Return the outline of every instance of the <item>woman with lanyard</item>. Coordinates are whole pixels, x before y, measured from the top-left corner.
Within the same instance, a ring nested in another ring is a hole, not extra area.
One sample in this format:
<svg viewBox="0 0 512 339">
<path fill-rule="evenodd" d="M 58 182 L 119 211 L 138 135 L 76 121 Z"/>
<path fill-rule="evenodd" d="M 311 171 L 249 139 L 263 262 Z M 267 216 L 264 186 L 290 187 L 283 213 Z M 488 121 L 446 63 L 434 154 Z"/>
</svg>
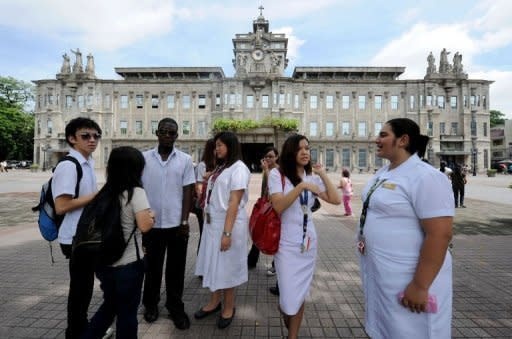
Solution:
<svg viewBox="0 0 512 339">
<path fill-rule="evenodd" d="M 357 240 L 357 246 L 360 257 L 362 285 L 365 297 L 365 330 L 371 338 L 451 338 L 452 292 L 452 262 L 448 248 L 452 235 L 452 224 L 454 212 L 453 194 L 446 175 L 421 160 L 429 139 L 420 133 L 418 125 L 406 117 L 388 120 L 376 138 L 377 156 L 389 160 L 389 164 L 380 169 L 367 185 L 362 194 L 363 206 Z"/>
<path fill-rule="evenodd" d="M 216 167 L 208 181 L 206 197 L 205 214 L 205 223 L 197 260 L 195 274 L 203 277 L 203 287 L 209 288 L 212 292 L 208 303 L 194 314 L 196 319 L 201 319 L 223 309 L 217 321 L 217 327 L 221 329 L 228 327 L 231 323 L 235 314 L 235 287 L 248 281 L 248 271 L 246 259 L 248 235 L 248 217 L 245 207 L 248 200 L 248 188 L 250 176 L 250 172 L 246 165 L 241 161 L 241 147 L 236 135 L 230 132 L 221 132 L 214 137 L 216 158 Z"/>
<path fill-rule="evenodd" d="M 291 136 L 284 142 L 279 162 L 279 168 L 272 169 L 269 176 L 269 191 L 273 207 L 281 216 L 281 235 L 279 245 L 279 249 L 274 258 L 278 282 L 280 288 L 279 309 L 283 316 L 285 324 L 288 329 L 288 338 L 297 338 L 304 311 L 304 303 L 312 282 L 315 266 L 317 251 L 317 236 L 312 217 L 311 208 L 315 199 L 315 195 L 332 204 L 340 204 L 340 199 L 336 187 L 330 180 L 321 165 L 311 166 L 309 143 L 308 139 L 302 135 L 296 134 Z M 285 177 L 284 189 L 282 183 L 282 176 Z"/>
</svg>

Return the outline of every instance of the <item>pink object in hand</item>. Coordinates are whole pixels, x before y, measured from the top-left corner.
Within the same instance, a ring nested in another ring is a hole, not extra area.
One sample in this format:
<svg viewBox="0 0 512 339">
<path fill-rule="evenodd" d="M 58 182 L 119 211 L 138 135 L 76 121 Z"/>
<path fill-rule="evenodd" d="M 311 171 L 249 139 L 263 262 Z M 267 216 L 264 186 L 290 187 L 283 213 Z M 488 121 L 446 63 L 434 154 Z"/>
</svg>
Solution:
<svg viewBox="0 0 512 339">
<path fill-rule="evenodd" d="M 437 304 L 437 300 L 436 296 L 432 295 L 428 295 L 428 300 L 425 308 L 425 312 L 428 313 L 437 313 L 438 309 Z M 401 303 L 404 296 L 404 292 L 400 292 L 398 295 L 398 299 L 399 303 Z"/>
</svg>

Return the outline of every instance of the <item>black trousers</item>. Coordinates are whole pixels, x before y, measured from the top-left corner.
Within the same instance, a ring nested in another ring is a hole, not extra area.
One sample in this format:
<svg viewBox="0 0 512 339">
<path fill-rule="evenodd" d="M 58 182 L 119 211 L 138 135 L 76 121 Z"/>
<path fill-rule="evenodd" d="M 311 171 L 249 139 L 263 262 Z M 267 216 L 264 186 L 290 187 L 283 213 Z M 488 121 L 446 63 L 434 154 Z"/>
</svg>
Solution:
<svg viewBox="0 0 512 339">
<path fill-rule="evenodd" d="M 200 235 L 199 237 L 197 249 L 197 254 L 200 246 L 202 236 L 204 221 L 204 210 L 199 207 L 194 207 L 193 212 L 196 216 L 198 221 Z"/>
<path fill-rule="evenodd" d="M 88 310 L 93 293 L 94 281 L 94 265 L 92 260 L 77 259 L 71 255 L 71 245 L 60 244 L 62 252 L 69 260 L 70 285 L 69 288 L 67 310 L 67 327 L 65 333 L 66 339 L 70 339 L 79 338 L 85 330 L 88 324 Z"/>
<path fill-rule="evenodd" d="M 183 295 L 187 248 L 189 236 L 189 227 L 178 226 L 178 227 L 164 229 L 154 228 L 147 233 L 143 235 L 143 245 L 146 250 L 145 261 L 146 265 L 143 296 L 143 303 L 146 308 L 156 308 L 160 300 L 160 292 L 162 279 L 164 259 L 167 251 L 165 276 L 166 292 L 167 299 L 165 305 L 171 314 L 184 312 L 184 304 L 182 300 Z"/>
<path fill-rule="evenodd" d="M 460 205 L 461 207 L 464 203 L 465 187 L 463 186 L 461 187 L 453 187 L 454 196 L 455 202 L 455 206 L 458 207 L 460 201 Z"/>
</svg>

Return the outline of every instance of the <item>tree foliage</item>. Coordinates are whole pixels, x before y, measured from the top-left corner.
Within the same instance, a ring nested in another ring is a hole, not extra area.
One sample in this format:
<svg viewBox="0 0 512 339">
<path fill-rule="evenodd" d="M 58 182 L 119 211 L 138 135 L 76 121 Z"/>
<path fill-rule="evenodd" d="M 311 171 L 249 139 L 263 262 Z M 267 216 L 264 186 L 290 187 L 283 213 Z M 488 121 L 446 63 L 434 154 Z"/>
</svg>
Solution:
<svg viewBox="0 0 512 339">
<path fill-rule="evenodd" d="M 490 127 L 493 127 L 497 125 L 501 125 L 504 124 L 505 120 L 505 114 L 500 111 L 496 110 L 490 110 Z"/>
<path fill-rule="evenodd" d="M 218 118 L 213 123 L 213 129 L 215 132 L 226 131 L 236 131 L 240 132 L 263 127 L 271 127 L 275 128 L 279 130 L 288 131 L 296 131 L 298 127 L 298 122 L 296 119 L 274 118 L 266 118 L 260 121 L 256 121 L 251 119 L 246 119 L 240 120 L 224 118 Z"/>
<path fill-rule="evenodd" d="M 33 99 L 33 85 L 10 77 L 0 77 L 0 160 L 5 159 L 16 159 L 20 160 L 27 159 L 32 159 L 33 149 L 34 123 L 34 118 L 32 112 L 26 112 L 25 106 Z"/>
</svg>

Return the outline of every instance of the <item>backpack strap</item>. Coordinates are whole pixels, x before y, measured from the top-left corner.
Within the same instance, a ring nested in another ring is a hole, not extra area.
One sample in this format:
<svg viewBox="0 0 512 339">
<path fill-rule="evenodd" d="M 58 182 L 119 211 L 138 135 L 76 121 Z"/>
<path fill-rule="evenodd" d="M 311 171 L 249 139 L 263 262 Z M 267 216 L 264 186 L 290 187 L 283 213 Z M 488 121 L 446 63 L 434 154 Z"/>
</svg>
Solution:
<svg viewBox="0 0 512 339">
<path fill-rule="evenodd" d="M 74 157 L 68 154 L 59 160 L 59 163 L 63 161 L 70 161 L 74 163 L 76 167 L 77 171 L 77 181 L 75 189 L 75 194 L 74 198 L 77 198 L 79 195 L 79 190 L 80 182 L 83 176 L 83 172 L 82 167 L 78 160 Z"/>
</svg>

